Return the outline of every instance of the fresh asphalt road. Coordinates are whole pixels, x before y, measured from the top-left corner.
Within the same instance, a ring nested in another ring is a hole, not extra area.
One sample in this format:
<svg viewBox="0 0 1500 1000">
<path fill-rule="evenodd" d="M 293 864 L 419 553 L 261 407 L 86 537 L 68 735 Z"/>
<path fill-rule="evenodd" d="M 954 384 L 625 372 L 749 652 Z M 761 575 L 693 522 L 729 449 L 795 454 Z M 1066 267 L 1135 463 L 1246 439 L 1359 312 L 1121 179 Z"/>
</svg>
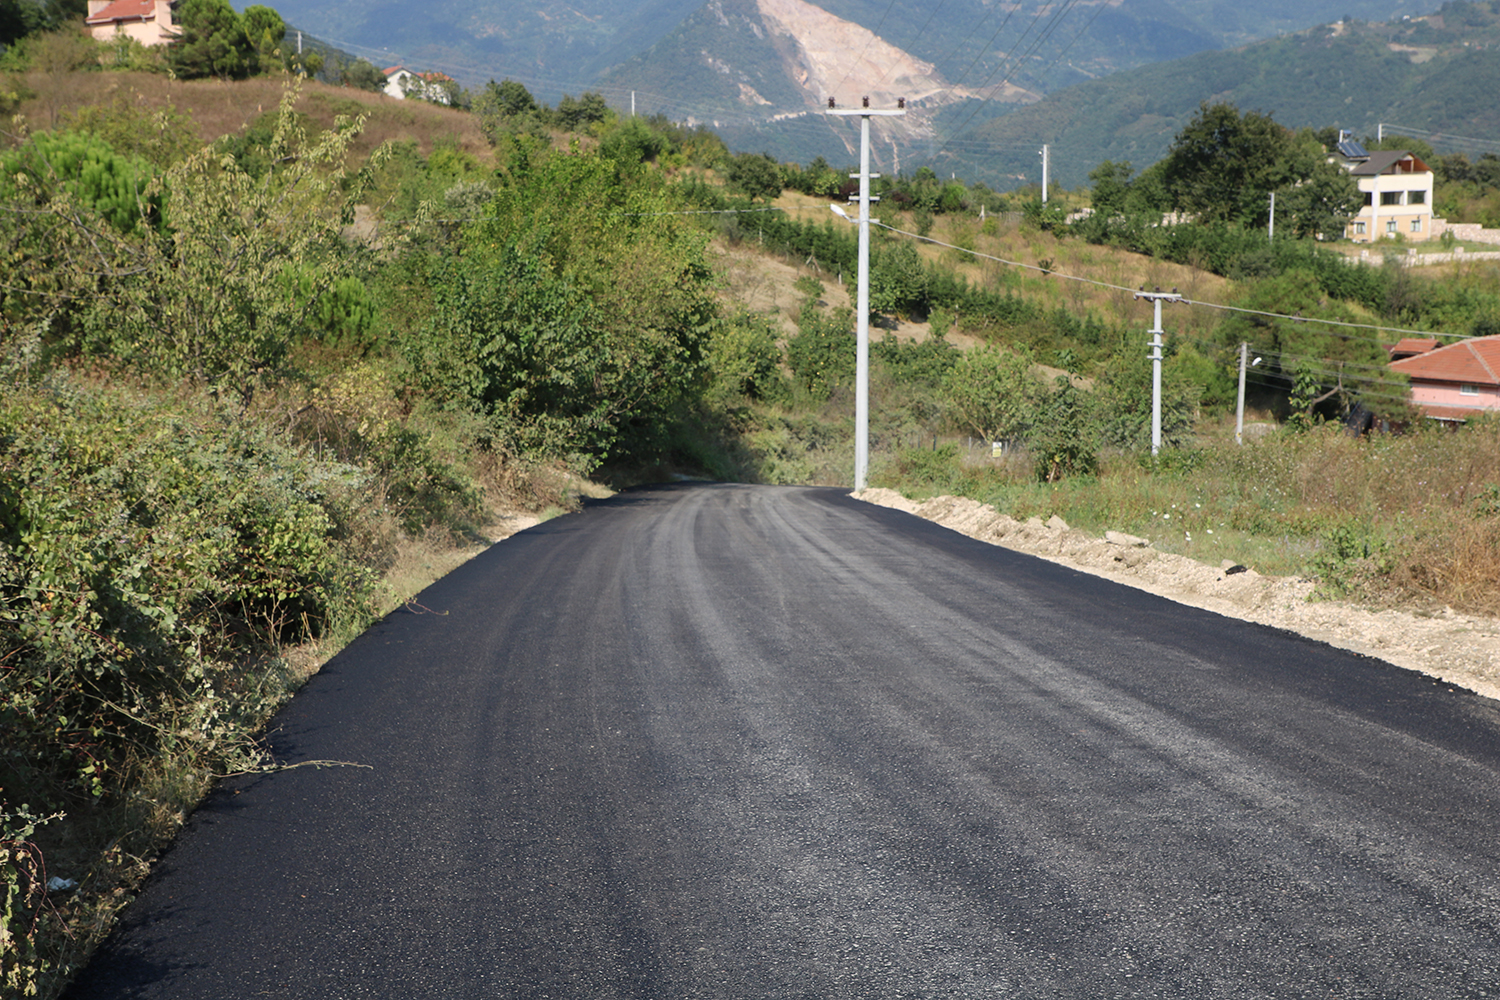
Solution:
<svg viewBox="0 0 1500 1000">
<path fill-rule="evenodd" d="M 971 539 L 833 490 L 687 484 L 632 491 L 516 535 L 450 575 L 336 656 L 275 720 L 272 742 L 281 761 L 342 760 L 368 767 L 304 768 L 228 782 L 199 809 L 71 997 L 232 998 L 1052 998 L 1385 997 L 1412 1000 L 1500 996 L 1500 704 L 1300 637 L 1203 613 Z"/>
</svg>

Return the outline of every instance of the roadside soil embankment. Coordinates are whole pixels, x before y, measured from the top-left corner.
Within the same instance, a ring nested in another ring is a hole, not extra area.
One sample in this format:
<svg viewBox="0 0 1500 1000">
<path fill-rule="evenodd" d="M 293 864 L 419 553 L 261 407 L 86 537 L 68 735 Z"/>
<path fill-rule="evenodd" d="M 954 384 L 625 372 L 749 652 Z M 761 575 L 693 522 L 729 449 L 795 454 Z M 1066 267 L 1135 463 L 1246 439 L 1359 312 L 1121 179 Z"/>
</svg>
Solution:
<svg viewBox="0 0 1500 1000">
<path fill-rule="evenodd" d="M 1112 531 L 1102 539 L 1069 527 L 1061 518 L 1017 520 L 977 501 L 945 495 L 917 503 L 890 489 L 868 489 L 853 495 L 867 502 L 908 511 L 971 537 L 1043 558 L 1181 603 L 1231 617 L 1279 628 L 1428 675 L 1487 697 L 1500 699 L 1500 621 L 1458 614 L 1447 608 L 1432 614 L 1390 610 L 1372 611 L 1339 601 L 1311 599 L 1314 583 L 1300 578 L 1263 576 L 1251 568 L 1206 565 L 1186 557 L 1159 552 L 1142 539 Z"/>
</svg>

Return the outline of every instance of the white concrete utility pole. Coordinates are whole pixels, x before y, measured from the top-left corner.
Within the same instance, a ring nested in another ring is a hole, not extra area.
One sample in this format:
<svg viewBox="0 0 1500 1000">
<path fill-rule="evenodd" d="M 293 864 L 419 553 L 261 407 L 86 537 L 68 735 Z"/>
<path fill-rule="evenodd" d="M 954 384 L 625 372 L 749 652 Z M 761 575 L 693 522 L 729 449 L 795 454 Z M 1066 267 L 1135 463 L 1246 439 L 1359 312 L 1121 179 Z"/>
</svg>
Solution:
<svg viewBox="0 0 1500 1000">
<path fill-rule="evenodd" d="M 1175 291 L 1165 294 L 1158 288 L 1153 292 L 1147 292 L 1143 289 L 1134 295 L 1136 299 L 1147 299 L 1152 301 L 1154 306 L 1154 327 L 1148 332 L 1152 334 L 1150 357 L 1153 363 L 1152 436 L 1152 456 L 1159 454 L 1161 444 L 1161 368 L 1163 357 L 1162 301 L 1181 302 L 1181 296 Z"/>
<path fill-rule="evenodd" d="M 869 108 L 869 99 L 865 96 L 860 109 L 838 109 L 833 98 L 829 98 L 827 114 L 839 116 L 861 116 L 860 172 L 849 176 L 859 178 L 857 325 L 855 463 L 854 490 L 862 490 L 866 487 L 869 459 L 868 451 L 869 333 L 869 269 L 870 179 L 879 175 L 870 173 L 870 117 L 875 116 L 905 116 L 904 98 L 899 100 L 897 109 L 875 110 Z M 833 211 L 848 218 L 840 206 L 834 205 Z"/>
<path fill-rule="evenodd" d="M 1237 399 L 1237 414 L 1235 439 L 1237 445 L 1241 445 L 1243 441 L 1244 407 L 1248 349 L 1248 343 L 1243 342 L 1240 346 L 1239 373 Z M 1259 364 L 1262 359 L 1258 357 L 1248 367 L 1252 367 Z"/>
<path fill-rule="evenodd" d="M 1045 205 L 1048 201 L 1049 171 L 1049 146 L 1045 143 L 1041 149 L 1042 165 L 1042 181 L 1041 202 Z"/>
</svg>

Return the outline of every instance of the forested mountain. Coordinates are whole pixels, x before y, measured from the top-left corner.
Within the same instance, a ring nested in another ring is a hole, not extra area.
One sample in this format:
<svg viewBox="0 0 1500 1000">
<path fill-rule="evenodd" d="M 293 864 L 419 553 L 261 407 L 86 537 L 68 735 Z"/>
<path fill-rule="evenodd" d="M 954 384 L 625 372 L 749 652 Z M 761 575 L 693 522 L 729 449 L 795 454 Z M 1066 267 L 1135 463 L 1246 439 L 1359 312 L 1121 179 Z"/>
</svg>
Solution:
<svg viewBox="0 0 1500 1000">
<path fill-rule="evenodd" d="M 1284 125 L 1345 126 L 1363 134 L 1392 119 L 1432 131 L 1486 135 L 1498 113 L 1476 96 L 1498 91 L 1500 56 L 1494 50 L 1496 2 L 1450 3 L 1434 14 L 1421 0 L 1317 0 L 1245 4 L 1216 0 L 1073 0 L 1063 2 L 972 0 L 713 0 L 645 0 L 615 4 L 584 0 L 562 7 L 503 0 L 430 3 L 417 19 L 390 3 L 343 0 L 286 0 L 278 6 L 288 21 L 381 64 L 402 62 L 445 71 L 472 88 L 490 78 L 524 81 L 542 100 L 597 90 L 615 107 L 713 127 L 733 148 L 768 152 L 780 160 L 849 162 L 855 156 L 858 128 L 821 114 L 830 95 L 848 107 L 867 94 L 875 107 L 908 98 L 908 117 L 877 123 L 874 160 L 883 171 L 910 171 L 925 165 L 1006 188 L 1040 180 L 1040 145 L 1053 147 L 1053 181 L 1075 186 L 1103 159 L 1153 163 L 1203 100 L 1225 100 L 1271 113 Z"/>
<path fill-rule="evenodd" d="M 384 0 L 286 0 L 276 7 L 291 22 L 375 61 L 424 61 L 470 85 L 509 76 L 525 83 L 543 99 L 553 100 L 564 91 L 577 93 L 607 82 L 621 91 L 611 99 L 628 101 L 627 90 L 649 91 L 659 80 L 685 84 L 655 95 L 660 101 L 694 105 L 702 95 L 690 87 L 724 63 L 752 73 L 773 71 L 777 63 L 761 45 L 749 53 L 736 49 L 736 31 L 714 37 L 702 27 L 731 17 L 721 0 L 577 0 L 564 6 L 529 0 L 435 0 L 418 8 Z M 832 16 L 874 33 L 887 44 L 933 65 L 947 80 L 976 89 L 1008 82 L 1038 94 L 1124 69 L 1273 36 L 1344 16 L 1384 19 L 1423 12 L 1423 0 L 1280 0 L 1251 4 L 1214 0 L 1017 0 L 825 0 L 817 5 Z M 667 41 L 649 60 L 640 58 L 654 45 Z M 749 7 L 769 8 L 784 4 L 752 1 Z"/>
<path fill-rule="evenodd" d="M 1157 64 L 1055 92 L 1039 102 L 988 122 L 941 149 L 936 168 L 988 180 L 1039 179 L 1036 145 L 1048 142 L 1052 152 L 1052 179 L 1067 186 L 1082 183 L 1090 170 L 1104 160 L 1129 161 L 1139 169 L 1161 159 L 1172 139 L 1204 101 L 1225 102 L 1265 112 L 1287 127 L 1342 127 L 1361 135 L 1375 134 L 1379 123 L 1393 123 L 1426 133 L 1440 151 L 1449 151 L 1440 135 L 1500 139 L 1500 110 L 1492 96 L 1500 92 L 1500 1 L 1448 3 L 1433 15 L 1383 23 L 1345 21 L 1224 52 L 1203 53 L 1173 62 Z M 938 123 L 940 135 L 960 121 L 966 109 L 954 109 L 949 121 Z"/>
</svg>

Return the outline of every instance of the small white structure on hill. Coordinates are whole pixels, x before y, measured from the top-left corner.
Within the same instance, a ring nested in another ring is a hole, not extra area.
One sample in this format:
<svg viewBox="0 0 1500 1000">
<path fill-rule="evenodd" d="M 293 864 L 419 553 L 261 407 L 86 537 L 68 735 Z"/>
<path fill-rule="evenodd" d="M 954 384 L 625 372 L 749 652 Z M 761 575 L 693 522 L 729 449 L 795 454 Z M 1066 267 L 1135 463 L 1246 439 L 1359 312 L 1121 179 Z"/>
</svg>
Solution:
<svg viewBox="0 0 1500 1000">
<path fill-rule="evenodd" d="M 384 91 L 387 95 L 401 99 L 412 97 L 446 105 L 452 103 L 449 86 L 456 82 L 450 77 L 440 72 L 417 73 L 398 65 L 383 70 L 386 80 Z"/>
</svg>

